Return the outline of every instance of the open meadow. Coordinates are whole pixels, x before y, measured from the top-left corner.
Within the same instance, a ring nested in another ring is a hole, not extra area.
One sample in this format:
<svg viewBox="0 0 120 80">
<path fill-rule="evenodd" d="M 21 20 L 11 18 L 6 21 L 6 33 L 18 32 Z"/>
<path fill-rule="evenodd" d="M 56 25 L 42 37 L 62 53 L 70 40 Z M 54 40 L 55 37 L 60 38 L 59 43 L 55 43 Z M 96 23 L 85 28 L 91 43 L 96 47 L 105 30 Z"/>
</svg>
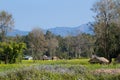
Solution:
<svg viewBox="0 0 120 80">
<path fill-rule="evenodd" d="M 73 59 L 71 60 L 45 60 L 41 60 L 33 62 L 32 60 L 23 60 L 22 63 L 16 64 L 0 64 L 0 80 L 120 80 L 120 71 L 119 73 L 120 64 L 110 63 L 112 64 L 106 65 L 94 64 L 90 64 L 88 61 L 88 59 Z"/>
</svg>

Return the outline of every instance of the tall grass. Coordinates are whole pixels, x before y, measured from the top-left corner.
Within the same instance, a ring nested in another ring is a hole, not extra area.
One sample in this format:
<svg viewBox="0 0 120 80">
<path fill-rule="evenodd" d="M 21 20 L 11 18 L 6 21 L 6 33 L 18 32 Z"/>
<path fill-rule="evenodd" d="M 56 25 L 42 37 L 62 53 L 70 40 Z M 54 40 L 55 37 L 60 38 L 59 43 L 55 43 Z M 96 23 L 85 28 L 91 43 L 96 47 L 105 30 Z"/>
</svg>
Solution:
<svg viewBox="0 0 120 80">
<path fill-rule="evenodd" d="M 0 80 L 120 80 L 120 76 L 119 74 L 115 75 L 101 74 L 96 74 L 98 75 L 93 74 L 92 75 L 90 71 L 89 73 L 89 69 L 88 71 L 84 66 L 69 66 L 69 67 L 58 65 L 55 66 L 51 65 L 34 65 L 36 66 L 26 67 L 21 69 L 17 69 L 15 70 L 2 75 L 0 75 Z"/>
<path fill-rule="evenodd" d="M 96 75 L 92 73 L 93 70 L 100 69 L 112 69 L 110 68 L 115 69 L 120 68 L 120 64 L 101 65 L 99 64 L 90 64 L 88 63 L 88 59 L 75 59 L 71 60 L 59 60 L 53 61 L 55 60 L 44 61 L 42 60 L 34 62 L 32 60 L 28 61 L 27 60 L 23 60 L 23 62 L 19 64 L 0 64 L 0 80 L 120 80 L 120 74 L 109 75 L 105 74 L 100 74 Z"/>
<path fill-rule="evenodd" d="M 95 64 L 91 64 L 87 61 L 90 59 L 75 59 L 71 60 L 55 60 L 57 61 L 51 60 L 45 60 L 47 61 L 40 60 L 35 62 L 31 60 L 23 60 L 22 63 L 18 64 L 6 64 L 8 65 L 4 64 L 0 64 L 0 72 L 13 69 L 20 68 L 27 66 L 28 67 L 29 66 L 36 65 L 40 64 L 38 65 L 62 65 L 67 66 L 78 65 L 82 65 L 88 69 L 91 70 L 99 69 L 103 68 L 101 69 L 106 69 L 110 68 L 111 69 L 112 68 L 117 69 L 115 68 L 120 68 L 120 64 L 113 64 L 105 65 Z"/>
</svg>

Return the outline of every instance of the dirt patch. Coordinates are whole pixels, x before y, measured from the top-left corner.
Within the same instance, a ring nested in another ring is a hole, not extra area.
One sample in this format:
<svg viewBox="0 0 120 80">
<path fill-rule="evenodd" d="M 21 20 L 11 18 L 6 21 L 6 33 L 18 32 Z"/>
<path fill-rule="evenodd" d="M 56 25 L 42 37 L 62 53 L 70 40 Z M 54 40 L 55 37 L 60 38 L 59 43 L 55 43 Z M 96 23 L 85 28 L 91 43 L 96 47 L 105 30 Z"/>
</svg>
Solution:
<svg viewBox="0 0 120 80">
<path fill-rule="evenodd" d="M 98 69 L 92 72 L 95 74 L 120 74 L 120 69 Z"/>
</svg>

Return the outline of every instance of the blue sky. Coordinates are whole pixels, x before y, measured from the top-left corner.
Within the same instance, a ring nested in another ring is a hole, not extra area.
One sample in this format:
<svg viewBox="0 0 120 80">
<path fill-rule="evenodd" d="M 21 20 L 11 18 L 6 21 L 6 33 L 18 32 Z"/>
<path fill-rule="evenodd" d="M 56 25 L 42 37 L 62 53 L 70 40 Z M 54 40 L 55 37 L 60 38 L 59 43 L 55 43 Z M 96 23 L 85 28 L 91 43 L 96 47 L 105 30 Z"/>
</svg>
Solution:
<svg viewBox="0 0 120 80">
<path fill-rule="evenodd" d="M 33 29 L 35 27 L 39 27 L 44 29 L 56 27 L 75 27 L 86 23 L 91 22 L 95 19 L 93 19 L 94 13 L 90 10 L 92 7 L 92 5 L 98 0 L 0 0 L 0 11 L 4 10 L 13 15 L 13 17 L 15 21 L 15 28 L 20 30 L 29 31 Z"/>
</svg>

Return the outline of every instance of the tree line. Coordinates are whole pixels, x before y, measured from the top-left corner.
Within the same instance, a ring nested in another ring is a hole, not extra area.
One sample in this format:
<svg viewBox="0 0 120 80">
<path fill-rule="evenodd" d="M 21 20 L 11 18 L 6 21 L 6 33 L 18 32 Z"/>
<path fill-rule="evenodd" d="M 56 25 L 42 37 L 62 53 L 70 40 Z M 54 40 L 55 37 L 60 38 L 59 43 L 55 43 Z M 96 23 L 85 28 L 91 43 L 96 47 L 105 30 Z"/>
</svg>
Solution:
<svg viewBox="0 0 120 80">
<path fill-rule="evenodd" d="M 12 15 L 4 11 L 1 11 L 0 14 L 0 60 L 5 62 L 6 63 L 12 63 L 19 62 L 21 61 L 23 56 L 25 55 L 29 55 L 32 56 L 34 60 L 37 60 L 42 59 L 42 56 L 45 55 L 52 57 L 55 56 L 59 57 L 61 59 L 69 59 L 85 57 L 88 58 L 92 56 L 92 55 L 96 55 L 101 56 L 106 58 L 111 62 L 113 57 L 114 58 L 117 57 L 120 53 L 120 23 L 120 1 L 118 0 L 99 0 L 94 4 L 92 9 L 91 9 L 95 14 L 94 18 L 94 22 L 90 24 L 92 25 L 91 29 L 93 32 L 93 34 L 91 34 L 81 33 L 76 36 L 68 35 L 70 36 L 63 37 L 59 35 L 55 35 L 50 32 L 51 31 L 46 31 L 46 33 L 44 33 L 42 29 L 38 28 L 34 28 L 29 34 L 25 36 L 21 36 L 17 35 L 14 37 L 7 36 L 8 31 L 12 30 L 13 28 L 14 22 L 14 18 L 13 20 Z"/>
<path fill-rule="evenodd" d="M 27 43 L 28 48 L 28 52 L 26 53 L 31 53 L 31 55 L 32 55 L 34 59 L 42 59 L 42 56 L 45 55 L 53 57 L 53 56 L 57 56 L 62 59 L 80 58 L 81 57 L 89 57 L 93 52 L 92 46 L 91 48 L 90 45 L 93 45 L 93 40 L 94 42 L 92 35 L 86 34 L 81 34 L 77 36 L 69 36 L 65 37 L 57 36 L 53 34 L 49 31 L 46 32 L 46 34 L 43 33 L 41 29 L 37 28 L 35 29 L 34 29 L 26 36 L 25 37 L 24 42 Z"/>
</svg>

